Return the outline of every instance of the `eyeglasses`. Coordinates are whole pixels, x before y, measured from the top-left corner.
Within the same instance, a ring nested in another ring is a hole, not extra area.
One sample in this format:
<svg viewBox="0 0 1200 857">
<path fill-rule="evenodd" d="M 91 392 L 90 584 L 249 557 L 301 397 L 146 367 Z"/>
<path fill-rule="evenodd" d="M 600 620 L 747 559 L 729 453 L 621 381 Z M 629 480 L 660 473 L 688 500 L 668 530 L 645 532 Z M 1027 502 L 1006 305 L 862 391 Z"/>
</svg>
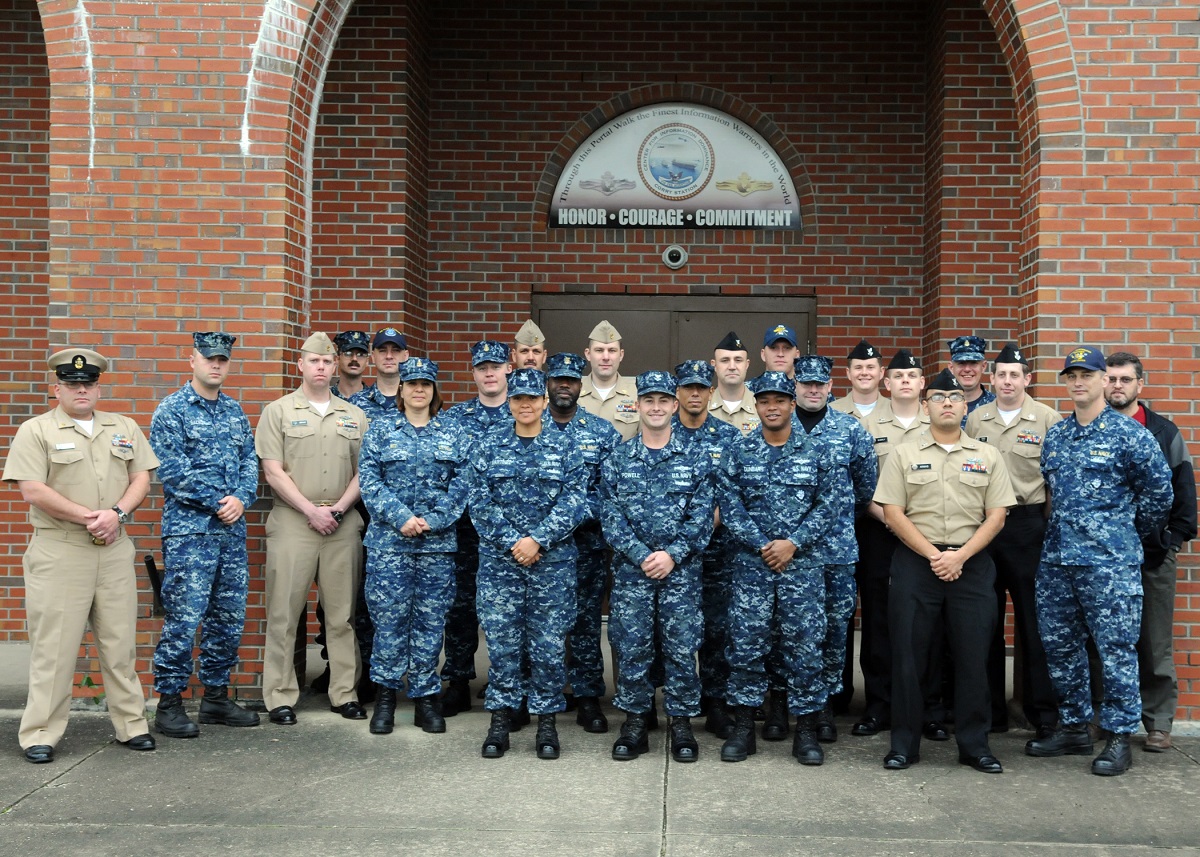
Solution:
<svg viewBox="0 0 1200 857">
<path fill-rule="evenodd" d="M 1135 376 L 1120 376 L 1108 375 L 1107 378 L 1108 383 L 1122 386 L 1135 384 L 1139 379 Z"/>
<path fill-rule="evenodd" d="M 69 391 L 74 392 L 81 390 L 94 390 L 98 385 L 98 381 L 63 381 L 59 384 Z"/>
<path fill-rule="evenodd" d="M 951 404 L 959 404 L 966 401 L 965 394 L 960 392 L 953 392 L 948 394 L 940 393 L 933 393 L 927 396 L 927 402 L 938 405 L 942 404 L 948 400 Z"/>
</svg>

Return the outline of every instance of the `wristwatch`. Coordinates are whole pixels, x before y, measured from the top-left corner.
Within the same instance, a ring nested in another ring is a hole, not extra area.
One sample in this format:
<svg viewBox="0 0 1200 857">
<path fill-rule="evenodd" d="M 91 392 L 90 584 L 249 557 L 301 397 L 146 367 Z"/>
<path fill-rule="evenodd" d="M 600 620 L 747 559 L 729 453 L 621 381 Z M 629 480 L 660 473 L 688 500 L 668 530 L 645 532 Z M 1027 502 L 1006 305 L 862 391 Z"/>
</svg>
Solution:
<svg viewBox="0 0 1200 857">
<path fill-rule="evenodd" d="M 342 523 L 344 517 L 344 513 L 339 511 L 331 511 L 331 515 L 338 524 Z"/>
<path fill-rule="evenodd" d="M 125 526 L 130 521 L 130 515 L 124 511 L 118 506 L 114 505 L 112 509 L 117 515 L 118 522 L 121 526 Z"/>
</svg>

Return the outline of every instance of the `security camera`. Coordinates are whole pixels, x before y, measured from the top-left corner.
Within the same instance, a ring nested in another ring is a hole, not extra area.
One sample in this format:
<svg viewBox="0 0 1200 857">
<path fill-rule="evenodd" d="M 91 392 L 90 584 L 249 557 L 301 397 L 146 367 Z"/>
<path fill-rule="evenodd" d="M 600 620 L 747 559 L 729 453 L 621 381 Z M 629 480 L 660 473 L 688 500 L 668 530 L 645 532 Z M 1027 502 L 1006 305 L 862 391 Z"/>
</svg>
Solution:
<svg viewBox="0 0 1200 857">
<path fill-rule="evenodd" d="M 688 262 L 688 254 L 686 250 L 678 245 L 670 245 L 662 252 L 662 258 L 665 265 L 672 270 L 676 270 L 681 268 Z"/>
</svg>

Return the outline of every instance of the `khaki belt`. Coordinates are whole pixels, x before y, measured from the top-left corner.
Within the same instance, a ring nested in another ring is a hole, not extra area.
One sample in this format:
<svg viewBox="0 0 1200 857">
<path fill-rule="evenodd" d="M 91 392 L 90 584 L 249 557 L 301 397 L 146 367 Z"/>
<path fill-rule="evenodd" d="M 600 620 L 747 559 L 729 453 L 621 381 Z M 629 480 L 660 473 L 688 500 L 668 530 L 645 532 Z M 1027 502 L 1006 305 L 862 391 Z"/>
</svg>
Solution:
<svg viewBox="0 0 1200 857">
<path fill-rule="evenodd" d="M 49 528 L 37 528 L 34 532 L 38 538 L 77 544 L 87 544 L 100 547 L 115 543 L 123 537 L 124 533 L 123 527 L 119 531 L 118 538 L 110 542 L 102 538 L 98 538 L 85 531 L 68 531 Z"/>
</svg>

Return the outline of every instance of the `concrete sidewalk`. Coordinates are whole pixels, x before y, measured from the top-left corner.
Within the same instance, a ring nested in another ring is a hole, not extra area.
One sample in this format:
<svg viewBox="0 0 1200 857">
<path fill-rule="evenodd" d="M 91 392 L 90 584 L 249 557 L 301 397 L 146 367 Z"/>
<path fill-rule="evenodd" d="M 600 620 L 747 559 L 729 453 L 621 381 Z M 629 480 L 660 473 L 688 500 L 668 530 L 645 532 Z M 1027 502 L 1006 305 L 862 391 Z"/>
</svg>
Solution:
<svg viewBox="0 0 1200 857">
<path fill-rule="evenodd" d="M 574 723 L 573 714 L 560 715 L 563 758 L 544 762 L 534 756 L 532 727 L 514 734 L 512 750 L 501 760 L 483 760 L 478 752 L 489 721 L 480 707 L 449 720 L 446 735 L 427 735 L 412 725 L 410 704 L 402 705 L 393 735 L 372 736 L 365 722 L 348 722 L 330 712 L 324 695 L 306 695 L 298 708 L 298 726 L 237 729 L 206 726 L 197 740 L 160 739 L 155 753 L 135 753 L 114 742 L 106 714 L 76 711 L 52 764 L 34 766 L 22 761 L 15 739 L 20 709 L 0 709 L 0 854 L 36 857 L 53 854 L 144 855 L 224 852 L 263 855 L 392 853 L 508 855 L 679 855 L 954 855 L 1127 855 L 1169 848 L 1172 854 L 1200 855 L 1200 737 L 1180 737 L 1169 754 L 1146 754 L 1137 738 L 1134 769 L 1120 778 L 1090 776 L 1090 758 L 1032 759 L 1021 752 L 1031 733 L 1021 730 L 993 736 L 992 748 L 1005 765 L 1004 775 L 986 776 L 958 764 L 954 743 L 924 743 L 921 763 L 906 772 L 885 772 L 881 766 L 888 736 L 849 737 L 852 718 L 839 718 L 842 735 L 820 768 L 801 767 L 790 757 L 790 743 L 759 742 L 759 754 L 738 765 L 719 762 L 719 741 L 698 729 L 702 758 L 690 766 L 671 762 L 662 731 L 651 734 L 651 753 L 634 762 L 616 763 L 609 756 L 620 714 L 607 709 L 615 728 L 606 735 L 589 735 Z M 13 697 L 8 667 L 0 670 L 0 701 Z"/>
</svg>

